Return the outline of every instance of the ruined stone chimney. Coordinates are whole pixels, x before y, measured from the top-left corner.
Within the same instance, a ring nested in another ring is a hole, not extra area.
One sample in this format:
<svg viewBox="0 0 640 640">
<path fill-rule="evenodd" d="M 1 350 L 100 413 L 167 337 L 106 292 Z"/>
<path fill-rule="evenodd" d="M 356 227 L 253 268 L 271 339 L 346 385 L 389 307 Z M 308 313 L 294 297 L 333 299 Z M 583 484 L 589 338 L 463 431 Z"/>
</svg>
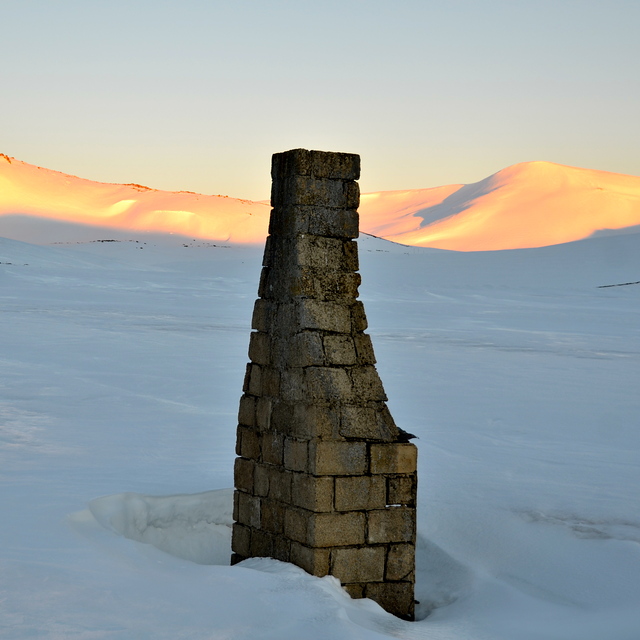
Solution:
<svg viewBox="0 0 640 640">
<path fill-rule="evenodd" d="M 259 290 L 253 316 L 246 375 L 240 404 L 236 459 L 232 564 L 255 556 L 270 557 L 296 564 L 315 576 L 335 575 L 354 598 L 369 597 L 400 618 L 414 619 L 417 451 L 394 422 L 385 403 L 387 398 L 377 372 L 363 304 L 357 300 L 359 282 L 357 245 L 360 159 L 357 155 L 296 149 L 272 156 L 272 210 Z"/>
</svg>

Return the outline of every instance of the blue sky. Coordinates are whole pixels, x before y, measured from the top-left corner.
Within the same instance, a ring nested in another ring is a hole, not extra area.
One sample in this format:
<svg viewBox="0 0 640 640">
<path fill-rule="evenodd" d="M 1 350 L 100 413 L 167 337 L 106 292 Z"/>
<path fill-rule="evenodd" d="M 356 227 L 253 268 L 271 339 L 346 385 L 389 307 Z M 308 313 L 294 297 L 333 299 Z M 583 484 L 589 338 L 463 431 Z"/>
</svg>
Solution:
<svg viewBox="0 0 640 640">
<path fill-rule="evenodd" d="M 270 157 L 273 152 L 300 147 L 361 153 L 363 165 L 362 191 L 417 188 L 476 181 L 517 162 L 537 159 L 640 176 L 640 1 L 599 0 L 463 1 L 361 0 L 285 1 L 111 0 L 0 0 L 0 34 L 2 45 L 0 151 L 30 163 L 105 182 L 138 182 L 161 189 L 188 190 L 256 199 L 268 198 Z"/>
</svg>

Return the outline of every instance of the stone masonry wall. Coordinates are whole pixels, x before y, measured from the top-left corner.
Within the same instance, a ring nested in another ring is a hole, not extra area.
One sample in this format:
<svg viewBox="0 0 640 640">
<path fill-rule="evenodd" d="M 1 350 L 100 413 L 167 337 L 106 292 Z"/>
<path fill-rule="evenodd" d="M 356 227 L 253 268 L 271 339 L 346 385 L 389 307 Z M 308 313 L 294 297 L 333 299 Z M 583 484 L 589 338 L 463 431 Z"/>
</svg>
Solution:
<svg viewBox="0 0 640 640">
<path fill-rule="evenodd" d="M 386 396 L 375 366 L 375 359 L 363 305 L 357 299 L 359 282 L 357 249 L 359 189 L 360 160 L 357 155 L 298 149 L 273 155 L 272 211 L 259 289 L 252 320 L 247 371 L 238 415 L 232 564 L 257 555 L 294 563 L 315 576 L 335 575 L 353 597 L 370 597 L 393 614 L 411 620 L 414 615 L 417 449 L 396 426 L 385 403 Z"/>
</svg>

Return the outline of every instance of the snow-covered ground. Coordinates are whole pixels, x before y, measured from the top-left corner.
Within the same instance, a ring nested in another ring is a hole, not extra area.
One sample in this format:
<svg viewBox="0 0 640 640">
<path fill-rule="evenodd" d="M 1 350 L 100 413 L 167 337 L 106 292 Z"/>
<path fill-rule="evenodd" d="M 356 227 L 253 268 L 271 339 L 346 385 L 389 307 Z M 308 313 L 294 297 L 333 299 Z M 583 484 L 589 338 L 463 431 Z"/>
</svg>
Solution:
<svg viewBox="0 0 640 640">
<path fill-rule="evenodd" d="M 128 235 L 132 240 L 41 246 L 0 239 L 0 638 L 245 639 L 304 640 L 394 638 L 444 640 L 634 640 L 640 639 L 640 324 L 640 285 L 597 288 L 640 280 L 640 235 L 629 234 L 537 249 L 476 253 L 410 248 L 363 236 L 360 243 L 363 300 L 391 410 L 399 425 L 418 436 L 420 492 L 417 600 L 421 619 L 413 624 L 395 619 L 369 600 L 351 600 L 332 577 L 314 578 L 295 567 L 264 558 L 227 567 L 236 418 L 262 250 L 251 246 L 223 246 L 151 235 Z"/>
</svg>

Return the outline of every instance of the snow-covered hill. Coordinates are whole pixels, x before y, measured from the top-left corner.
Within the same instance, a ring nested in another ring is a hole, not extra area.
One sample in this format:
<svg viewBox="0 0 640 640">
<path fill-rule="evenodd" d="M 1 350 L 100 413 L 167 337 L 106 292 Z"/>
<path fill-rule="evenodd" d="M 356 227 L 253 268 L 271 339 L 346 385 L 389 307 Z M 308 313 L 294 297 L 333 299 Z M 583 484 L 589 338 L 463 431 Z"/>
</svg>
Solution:
<svg viewBox="0 0 640 640">
<path fill-rule="evenodd" d="M 361 231 L 405 244 L 463 251 L 495 250 L 545 246 L 578 240 L 600 233 L 620 233 L 640 225 L 640 177 L 570 167 L 544 162 L 527 162 L 509 167 L 475 184 L 364 194 L 360 200 Z M 138 185 L 119 185 L 98 183 L 31 165 L 0 154 L 0 236 L 42 242 L 93 238 L 97 227 L 111 234 L 129 230 L 170 233 L 217 242 L 262 243 L 267 233 L 269 203 L 190 193 L 161 191 Z"/>
</svg>

